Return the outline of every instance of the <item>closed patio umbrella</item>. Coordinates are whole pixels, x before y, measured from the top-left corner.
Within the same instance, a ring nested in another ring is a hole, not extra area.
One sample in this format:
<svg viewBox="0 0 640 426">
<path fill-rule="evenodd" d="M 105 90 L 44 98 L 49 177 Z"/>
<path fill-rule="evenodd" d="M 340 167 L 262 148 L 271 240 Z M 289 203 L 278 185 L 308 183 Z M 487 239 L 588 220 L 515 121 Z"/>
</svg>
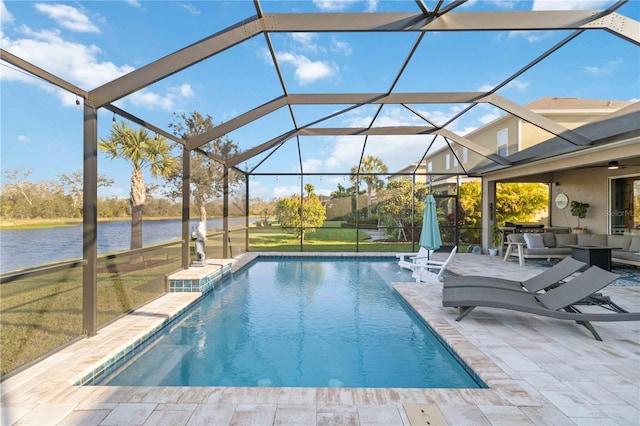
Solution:
<svg viewBox="0 0 640 426">
<path fill-rule="evenodd" d="M 432 194 L 428 194 L 425 199 L 425 205 L 422 228 L 419 242 L 420 246 L 428 250 L 436 250 L 441 247 L 442 243 L 437 216 L 435 199 Z"/>
</svg>

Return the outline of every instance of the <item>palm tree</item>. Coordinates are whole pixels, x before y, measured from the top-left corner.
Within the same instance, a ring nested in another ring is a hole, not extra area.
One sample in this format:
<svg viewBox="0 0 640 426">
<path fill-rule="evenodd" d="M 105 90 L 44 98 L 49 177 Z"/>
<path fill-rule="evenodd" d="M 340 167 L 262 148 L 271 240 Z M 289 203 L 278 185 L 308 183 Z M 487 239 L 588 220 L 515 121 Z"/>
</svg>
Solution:
<svg viewBox="0 0 640 426">
<path fill-rule="evenodd" d="M 371 213 L 370 209 L 372 192 L 374 188 L 379 189 L 384 185 L 384 181 L 373 173 L 387 173 L 388 169 L 382 160 L 376 157 L 368 156 L 363 159 L 359 170 L 357 165 L 351 168 L 352 177 L 352 181 L 355 181 L 361 175 L 363 176 L 358 180 L 366 182 L 367 188 L 367 217 L 369 217 Z"/>
<path fill-rule="evenodd" d="M 106 140 L 101 138 L 98 147 L 108 155 L 110 159 L 122 158 L 132 166 L 130 194 L 131 216 L 131 242 L 130 246 L 132 250 L 142 247 L 142 214 L 146 199 L 146 188 L 143 177 L 143 170 L 148 168 L 153 178 L 167 177 L 176 172 L 178 167 L 178 160 L 172 156 L 171 147 L 164 137 L 151 137 L 145 129 L 136 130 L 128 126 L 124 121 L 119 124 L 115 123 L 110 132 L 110 137 Z"/>
</svg>

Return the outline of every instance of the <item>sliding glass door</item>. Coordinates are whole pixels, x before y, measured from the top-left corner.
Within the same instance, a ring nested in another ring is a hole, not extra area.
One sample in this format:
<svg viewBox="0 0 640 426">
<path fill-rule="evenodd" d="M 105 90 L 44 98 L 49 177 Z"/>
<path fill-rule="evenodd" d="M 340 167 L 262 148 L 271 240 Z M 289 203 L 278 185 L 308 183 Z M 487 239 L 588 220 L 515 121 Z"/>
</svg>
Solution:
<svg viewBox="0 0 640 426">
<path fill-rule="evenodd" d="M 620 235 L 640 235 L 640 175 L 626 177 L 610 178 L 610 200 L 609 219 L 610 233 Z"/>
</svg>

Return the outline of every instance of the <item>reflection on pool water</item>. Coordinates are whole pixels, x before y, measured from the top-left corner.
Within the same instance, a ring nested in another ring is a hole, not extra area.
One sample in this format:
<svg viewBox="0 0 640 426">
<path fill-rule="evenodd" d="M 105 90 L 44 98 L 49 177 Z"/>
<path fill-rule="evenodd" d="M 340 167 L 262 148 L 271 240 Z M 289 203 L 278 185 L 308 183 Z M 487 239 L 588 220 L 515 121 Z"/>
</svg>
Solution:
<svg viewBox="0 0 640 426">
<path fill-rule="evenodd" d="M 392 288 L 391 283 L 412 281 L 409 271 L 402 270 L 389 258 L 262 258 L 237 273 L 148 343 L 110 369 L 95 385 L 150 386 L 235 386 L 434 388 L 476 388 L 485 386 L 449 352 Z"/>
</svg>

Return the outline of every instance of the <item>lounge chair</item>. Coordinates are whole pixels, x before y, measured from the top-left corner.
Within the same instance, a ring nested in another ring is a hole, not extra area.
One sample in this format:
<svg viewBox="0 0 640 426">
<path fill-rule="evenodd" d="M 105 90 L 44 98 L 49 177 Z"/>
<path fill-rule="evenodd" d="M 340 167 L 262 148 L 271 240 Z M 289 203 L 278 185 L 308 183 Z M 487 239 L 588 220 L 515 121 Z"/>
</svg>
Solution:
<svg viewBox="0 0 640 426">
<path fill-rule="evenodd" d="M 449 255 L 445 261 L 423 260 L 419 262 L 416 262 L 412 276 L 417 282 L 427 282 L 436 283 L 443 280 L 443 274 L 457 251 L 457 246 L 454 246 Z M 437 273 L 432 271 L 438 271 Z"/>
<path fill-rule="evenodd" d="M 501 278 L 486 276 L 448 276 L 444 278 L 444 287 L 488 287 L 519 291 L 524 290 L 533 293 L 548 289 L 559 284 L 563 280 L 579 270 L 587 264 L 571 257 L 567 257 L 556 264 L 533 277 L 523 281 L 510 280 Z"/>
<path fill-rule="evenodd" d="M 421 246 L 417 253 L 413 252 L 407 253 L 397 253 L 395 258 L 399 258 L 398 264 L 401 268 L 408 269 L 414 271 L 417 258 L 419 263 L 428 260 L 433 253 L 433 250 L 428 250 Z"/>
<path fill-rule="evenodd" d="M 602 340 L 590 322 L 595 321 L 640 321 L 640 313 L 630 313 L 616 305 L 612 303 L 597 303 L 598 307 L 607 309 L 610 313 L 603 313 L 581 312 L 576 306 L 585 305 L 584 300 L 589 300 L 591 296 L 617 279 L 619 275 L 604 270 L 596 266 L 592 266 L 580 275 L 573 279 L 541 294 L 533 294 L 523 291 L 515 291 L 498 288 L 476 287 L 444 287 L 443 292 L 443 307 L 458 307 L 461 311 L 455 321 L 460 321 L 477 307 L 484 307 L 505 309 L 559 319 L 575 321 L 588 329 L 597 340 Z"/>
</svg>

